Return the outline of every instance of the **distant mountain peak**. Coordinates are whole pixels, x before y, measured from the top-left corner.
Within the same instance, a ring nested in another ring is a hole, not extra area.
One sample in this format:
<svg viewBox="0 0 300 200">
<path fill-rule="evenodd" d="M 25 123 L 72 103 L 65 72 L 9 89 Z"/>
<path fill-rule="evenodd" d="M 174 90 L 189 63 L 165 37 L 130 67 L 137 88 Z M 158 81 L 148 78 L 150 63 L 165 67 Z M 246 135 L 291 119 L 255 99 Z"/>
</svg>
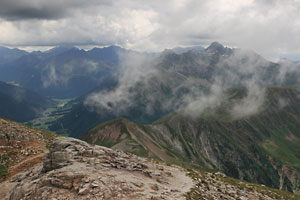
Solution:
<svg viewBox="0 0 300 200">
<path fill-rule="evenodd" d="M 232 51 L 232 49 L 225 47 L 220 43 L 218 42 L 214 42 L 210 44 L 211 45 L 204 50 L 211 53 L 213 53 L 228 54 L 230 54 Z"/>
<path fill-rule="evenodd" d="M 209 47 L 208 46 L 206 50 L 214 50 L 212 51 L 218 50 L 222 50 L 226 48 L 220 43 L 218 42 L 215 42 L 211 43 Z"/>
<path fill-rule="evenodd" d="M 120 49 L 121 49 L 121 47 L 117 45 L 112 45 L 105 48 L 107 48 Z"/>
<path fill-rule="evenodd" d="M 72 45 L 60 45 L 58 46 L 57 46 L 45 52 L 46 53 L 49 55 L 53 56 L 61 54 L 71 50 L 79 50 L 78 48 Z"/>
</svg>

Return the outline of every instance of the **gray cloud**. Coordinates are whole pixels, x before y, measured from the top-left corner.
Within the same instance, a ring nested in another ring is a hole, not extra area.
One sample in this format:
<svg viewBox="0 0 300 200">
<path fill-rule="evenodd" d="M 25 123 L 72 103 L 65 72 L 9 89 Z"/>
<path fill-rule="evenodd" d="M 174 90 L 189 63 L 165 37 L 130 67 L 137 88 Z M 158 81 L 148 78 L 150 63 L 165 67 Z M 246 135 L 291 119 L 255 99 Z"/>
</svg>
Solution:
<svg viewBox="0 0 300 200">
<path fill-rule="evenodd" d="M 71 10 L 79 9 L 83 9 L 91 6 L 106 5 L 110 5 L 109 0 L 102 0 L 98 1 L 94 0 L 87 2 L 79 0 L 64 0 L 63 2 L 59 0 L 54 0 L 50 1 L 44 0 L 29 0 L 25 1 L 21 0 L 0 0 L 0 17 L 4 18 L 8 20 L 13 20 L 13 21 L 17 20 L 40 19 L 59 19 L 67 16 L 72 14 Z"/>
<path fill-rule="evenodd" d="M 85 45 L 108 44 L 117 44 L 121 46 L 138 50 L 160 50 L 176 46 L 197 45 L 206 45 L 213 41 L 217 40 L 227 45 L 251 49 L 266 56 L 274 58 L 280 55 L 300 54 L 300 40 L 298 36 L 300 31 L 300 19 L 299 12 L 300 2 L 296 0 L 277 1 L 259 0 L 238 0 L 234 1 L 218 0 L 206 0 L 202 1 L 192 0 L 168 0 L 162 1 L 154 0 L 150 1 L 142 0 L 119 0 L 115 1 L 101 0 L 92 0 L 87 2 L 82 0 L 51 1 L 41 0 L 30 0 L 26 1 L 16 0 L 1 0 L 0 5 L 0 44 L 11 46 L 55 45 L 68 43 Z"/>
</svg>

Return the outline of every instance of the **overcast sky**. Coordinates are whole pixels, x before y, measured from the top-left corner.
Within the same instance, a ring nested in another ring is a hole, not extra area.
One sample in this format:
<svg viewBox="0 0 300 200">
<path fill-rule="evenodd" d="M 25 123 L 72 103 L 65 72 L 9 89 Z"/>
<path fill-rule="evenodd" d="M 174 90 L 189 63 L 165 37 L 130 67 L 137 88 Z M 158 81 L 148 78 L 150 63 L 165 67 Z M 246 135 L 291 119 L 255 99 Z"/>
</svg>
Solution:
<svg viewBox="0 0 300 200">
<path fill-rule="evenodd" d="M 109 45 L 114 44 L 137 50 L 156 51 L 177 46 L 201 45 L 205 46 L 211 42 L 218 41 L 229 46 L 251 49 L 268 57 L 276 55 L 291 54 L 296 57 L 300 52 L 300 0 L 188 0 L 57 0 L 0 0 L 0 45 L 11 46 L 51 46 L 63 44 L 86 45 Z"/>
</svg>

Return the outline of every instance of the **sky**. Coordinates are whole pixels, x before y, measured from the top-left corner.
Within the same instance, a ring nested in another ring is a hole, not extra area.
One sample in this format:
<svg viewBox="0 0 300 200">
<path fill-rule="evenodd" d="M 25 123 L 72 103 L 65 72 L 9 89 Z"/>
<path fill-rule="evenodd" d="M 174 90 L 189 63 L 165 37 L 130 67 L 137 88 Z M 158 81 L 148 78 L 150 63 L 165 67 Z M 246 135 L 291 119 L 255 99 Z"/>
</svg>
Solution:
<svg viewBox="0 0 300 200">
<path fill-rule="evenodd" d="M 300 0 L 168 0 L 88 0 L 50 0 L 0 0 L 0 45 L 12 47 L 21 47 L 29 49 L 44 48 L 58 45 L 69 44 L 80 46 L 118 45 L 126 48 L 143 51 L 157 51 L 178 46 L 208 45 L 215 40 L 227 46 L 236 47 L 253 50 L 267 57 L 289 57 L 295 60 L 300 60 L 300 4 Z"/>
</svg>

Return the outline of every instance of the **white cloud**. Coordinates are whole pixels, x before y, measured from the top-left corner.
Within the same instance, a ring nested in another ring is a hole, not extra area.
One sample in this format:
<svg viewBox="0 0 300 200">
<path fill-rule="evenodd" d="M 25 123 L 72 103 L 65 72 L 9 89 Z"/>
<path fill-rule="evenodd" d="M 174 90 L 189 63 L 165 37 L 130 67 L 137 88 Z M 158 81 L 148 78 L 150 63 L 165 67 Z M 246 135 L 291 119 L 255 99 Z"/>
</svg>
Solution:
<svg viewBox="0 0 300 200">
<path fill-rule="evenodd" d="M 92 106 L 94 108 L 106 109 L 118 115 L 122 114 L 127 111 L 127 109 L 133 106 L 135 97 L 137 93 L 142 92 L 137 90 L 136 91 L 137 84 L 141 84 L 145 87 L 151 87 L 148 82 L 148 80 L 157 74 L 157 70 L 153 67 L 154 61 L 153 59 L 141 54 L 130 53 L 125 55 L 119 54 L 119 59 L 122 60 L 122 68 L 118 78 L 118 85 L 112 90 L 107 91 L 95 92 L 88 96 L 83 104 Z M 151 108 L 149 108 L 149 112 L 151 112 Z"/>
<path fill-rule="evenodd" d="M 232 116 L 235 118 L 241 118 L 253 115 L 257 113 L 261 110 L 262 110 L 262 107 L 265 100 L 265 89 L 261 87 L 260 87 L 253 82 L 250 82 L 247 86 L 247 96 L 244 98 L 238 103 L 234 105 L 231 111 Z"/>
</svg>

